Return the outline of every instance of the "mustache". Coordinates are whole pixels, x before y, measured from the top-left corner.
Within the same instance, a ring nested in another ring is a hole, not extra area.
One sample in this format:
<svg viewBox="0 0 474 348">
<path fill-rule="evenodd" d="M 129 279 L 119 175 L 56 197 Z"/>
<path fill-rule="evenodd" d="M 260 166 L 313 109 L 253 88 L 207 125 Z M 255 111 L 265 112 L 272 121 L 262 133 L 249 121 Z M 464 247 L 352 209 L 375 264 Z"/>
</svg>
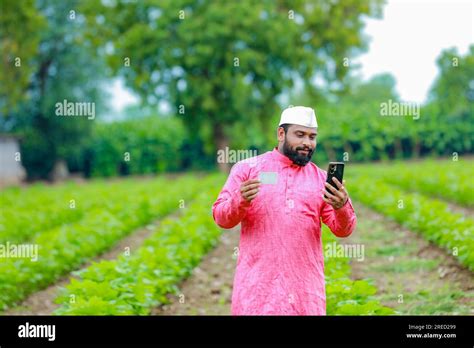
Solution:
<svg viewBox="0 0 474 348">
<path fill-rule="evenodd" d="M 288 146 L 290 145 L 285 141 L 283 145 L 283 151 L 285 155 L 297 165 L 302 166 L 306 165 L 310 160 L 313 154 L 315 149 L 311 147 L 304 145 L 299 145 L 293 148 L 294 147 Z M 308 154 L 301 154 L 297 151 L 300 150 L 306 150 Z"/>
</svg>

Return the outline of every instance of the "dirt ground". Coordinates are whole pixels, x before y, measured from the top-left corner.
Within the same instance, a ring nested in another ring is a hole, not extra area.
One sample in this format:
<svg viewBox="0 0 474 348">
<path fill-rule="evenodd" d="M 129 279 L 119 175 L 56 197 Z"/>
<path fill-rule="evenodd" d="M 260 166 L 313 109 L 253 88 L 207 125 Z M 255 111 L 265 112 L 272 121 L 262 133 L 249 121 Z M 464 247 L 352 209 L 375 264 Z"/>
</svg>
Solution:
<svg viewBox="0 0 474 348">
<path fill-rule="evenodd" d="M 235 248 L 238 247 L 240 236 L 240 225 L 230 230 L 225 230 L 222 234 L 218 246 L 205 256 L 199 266 L 194 269 L 193 274 L 180 285 L 181 293 L 177 296 L 168 296 L 170 304 L 164 305 L 154 309 L 152 315 L 230 315 L 231 298 L 233 281 L 236 263 Z"/>
<path fill-rule="evenodd" d="M 342 242 L 347 243 L 358 243 L 365 246 L 365 257 L 364 261 L 351 260 L 352 272 L 352 278 L 357 279 L 369 278 L 373 279 L 379 291 L 377 296 L 380 301 L 386 305 L 394 308 L 402 314 L 474 314 L 474 276 L 472 272 L 460 265 L 458 261 L 445 250 L 425 240 L 422 236 L 407 229 L 366 207 L 356 203 L 355 208 L 358 219 L 358 226 L 354 234 Z"/>
</svg>

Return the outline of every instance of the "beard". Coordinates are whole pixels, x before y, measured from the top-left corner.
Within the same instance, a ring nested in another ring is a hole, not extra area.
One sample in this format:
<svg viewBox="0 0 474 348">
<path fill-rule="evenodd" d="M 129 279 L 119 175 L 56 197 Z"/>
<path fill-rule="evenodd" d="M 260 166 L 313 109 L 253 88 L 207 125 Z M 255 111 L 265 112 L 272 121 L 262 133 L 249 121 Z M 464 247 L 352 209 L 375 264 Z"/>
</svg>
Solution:
<svg viewBox="0 0 474 348">
<path fill-rule="evenodd" d="M 303 146 L 299 146 L 294 149 L 288 144 L 285 136 L 285 140 L 283 144 L 283 152 L 289 159 L 293 161 L 293 163 L 300 166 L 304 166 L 310 161 L 312 156 L 315 150 L 308 147 Z M 297 151 L 299 150 L 308 150 L 308 154 L 306 155 L 299 152 Z"/>
</svg>

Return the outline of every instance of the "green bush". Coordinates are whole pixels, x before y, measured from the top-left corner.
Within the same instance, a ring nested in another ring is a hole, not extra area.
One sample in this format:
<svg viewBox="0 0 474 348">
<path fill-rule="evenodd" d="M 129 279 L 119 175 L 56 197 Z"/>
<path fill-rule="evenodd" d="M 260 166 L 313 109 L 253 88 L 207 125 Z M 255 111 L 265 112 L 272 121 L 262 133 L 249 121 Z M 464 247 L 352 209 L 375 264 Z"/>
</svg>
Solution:
<svg viewBox="0 0 474 348">
<path fill-rule="evenodd" d="M 133 174 L 149 174 L 181 170 L 183 158 L 181 150 L 186 141 L 186 133 L 181 121 L 177 118 L 152 116 L 143 118 L 109 123 L 100 123 L 94 128 L 92 138 L 88 146 L 83 153 L 83 166 L 86 172 L 86 176 L 99 177 L 106 177 Z"/>
</svg>

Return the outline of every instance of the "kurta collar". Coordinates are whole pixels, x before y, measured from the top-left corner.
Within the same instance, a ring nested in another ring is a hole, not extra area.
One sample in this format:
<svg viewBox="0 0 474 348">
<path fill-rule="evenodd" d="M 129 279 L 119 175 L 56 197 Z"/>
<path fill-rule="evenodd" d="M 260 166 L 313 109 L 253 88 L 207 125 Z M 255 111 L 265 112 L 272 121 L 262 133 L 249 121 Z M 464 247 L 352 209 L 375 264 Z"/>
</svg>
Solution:
<svg viewBox="0 0 474 348">
<path fill-rule="evenodd" d="M 294 164 L 292 160 L 290 159 L 285 155 L 279 152 L 278 148 L 276 147 L 275 147 L 272 152 L 272 155 L 274 159 L 280 162 L 284 165 L 286 166 L 299 167 L 298 165 Z"/>
</svg>

